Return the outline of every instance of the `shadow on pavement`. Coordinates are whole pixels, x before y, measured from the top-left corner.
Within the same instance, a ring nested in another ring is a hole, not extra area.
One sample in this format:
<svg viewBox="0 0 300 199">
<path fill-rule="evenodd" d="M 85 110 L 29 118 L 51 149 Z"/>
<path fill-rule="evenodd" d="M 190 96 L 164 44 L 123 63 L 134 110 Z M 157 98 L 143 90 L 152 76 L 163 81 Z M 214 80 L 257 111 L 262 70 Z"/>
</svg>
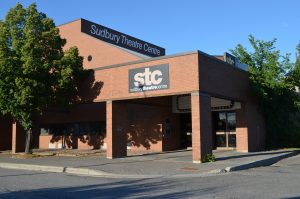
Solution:
<svg viewBox="0 0 300 199">
<path fill-rule="evenodd" d="M 43 175 L 41 174 L 47 175 L 50 173 L 48 172 L 36 172 L 34 173 L 27 173 L 21 174 L 7 175 L 0 175 L 0 181 L 1 179 L 2 178 L 9 177 L 13 177 L 28 176 L 34 176 L 38 174 L 39 175 Z M 1 196 L 0 198 L 1 199 Z"/>
<path fill-rule="evenodd" d="M 216 158 L 217 161 L 226 160 L 233 159 L 242 158 L 256 156 L 272 155 L 279 154 L 281 154 L 289 152 L 294 152 L 290 150 L 284 150 L 286 151 L 281 151 L 271 152 L 261 153 L 257 152 L 251 153 L 240 155 L 228 156 L 224 157 L 220 157 Z M 300 151 L 294 151 L 295 153 L 299 153 Z"/>
<path fill-rule="evenodd" d="M 73 187 L 59 188 L 48 188 L 32 190 L 17 191 L 13 192 L 0 193 L 0 199 L 11 199 L 20 198 L 25 199 L 48 198 L 60 199 L 63 198 L 74 198 L 95 199 L 99 198 L 103 199 L 114 198 L 167 198 L 171 199 L 184 198 L 188 198 L 192 196 L 198 196 L 203 194 L 212 193 L 221 187 L 199 189 L 192 191 L 178 191 L 172 187 L 175 185 L 172 182 L 168 181 L 151 183 L 144 180 L 136 180 L 134 181 L 127 181 L 107 183 L 91 185 Z"/>
<path fill-rule="evenodd" d="M 184 149 L 180 150 L 167 151 L 159 152 L 154 152 L 144 153 L 142 152 L 137 154 L 131 153 L 133 154 L 128 153 L 130 154 L 126 156 L 129 157 L 133 157 L 148 156 L 164 155 L 171 154 L 176 154 L 180 152 L 192 152 L 192 150 L 188 149 Z"/>
</svg>

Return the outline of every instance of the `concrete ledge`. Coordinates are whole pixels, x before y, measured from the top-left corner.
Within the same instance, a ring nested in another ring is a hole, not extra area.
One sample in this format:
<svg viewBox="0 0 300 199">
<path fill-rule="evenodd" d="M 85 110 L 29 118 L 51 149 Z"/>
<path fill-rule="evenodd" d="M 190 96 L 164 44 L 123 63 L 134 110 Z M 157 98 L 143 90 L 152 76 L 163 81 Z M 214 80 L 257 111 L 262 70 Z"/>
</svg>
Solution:
<svg viewBox="0 0 300 199">
<path fill-rule="evenodd" d="M 96 176 L 109 176 L 110 174 L 99 170 L 95 170 L 82 168 L 76 168 L 68 167 L 65 169 L 65 173 L 79 175 Z"/>
<path fill-rule="evenodd" d="M 5 163 L 0 163 L 0 168 L 13 169 L 27 170 L 34 171 L 40 171 L 53 172 L 60 173 L 64 172 L 65 168 L 64 167 L 50 166 L 37 165 L 25 164 L 6 163 Z"/>
<path fill-rule="evenodd" d="M 128 178 L 126 179 L 135 178 L 151 178 L 164 177 L 161 175 L 135 175 L 127 174 L 129 175 L 118 174 L 108 173 L 103 171 L 90 169 L 82 168 L 63 167 L 51 166 L 34 165 L 28 164 L 5 163 L 4 163 L 0 163 L 0 168 L 9 169 L 23 170 L 34 171 L 40 171 L 58 173 L 65 173 L 75 175 L 87 176 L 94 177 L 115 178 Z"/>
<path fill-rule="evenodd" d="M 71 167 L 65 169 L 65 173 L 76 175 L 80 175 L 87 176 L 96 177 L 113 178 L 128 178 L 126 179 L 135 178 L 149 178 L 164 177 L 161 175 L 134 175 L 130 174 L 126 175 L 122 174 L 118 174 L 108 173 L 103 171 L 90 169 L 80 168 L 71 168 Z"/>
<path fill-rule="evenodd" d="M 145 175 L 135 174 L 122 174 L 110 173 L 99 170 L 93 169 L 86 167 L 69 167 L 57 166 L 35 165 L 29 164 L 7 163 L 0 163 L 0 168 L 11 169 L 27 170 L 32 171 L 40 171 L 58 173 L 64 173 L 74 175 L 95 177 L 112 178 L 136 179 L 157 178 L 163 177 L 164 178 L 178 178 L 197 177 L 214 175 L 225 174 L 229 174 L 229 172 L 239 171 L 263 166 L 268 166 L 273 164 L 283 159 L 291 157 L 300 153 L 300 151 L 288 151 L 282 153 L 270 156 L 264 156 L 255 161 L 250 162 L 250 160 L 245 162 L 242 164 L 232 166 L 224 168 L 216 168 L 213 170 L 196 173 L 190 174 L 170 174 L 172 175 L 164 174 L 149 174 Z M 197 161 L 194 163 L 201 163 L 201 161 Z"/>
</svg>

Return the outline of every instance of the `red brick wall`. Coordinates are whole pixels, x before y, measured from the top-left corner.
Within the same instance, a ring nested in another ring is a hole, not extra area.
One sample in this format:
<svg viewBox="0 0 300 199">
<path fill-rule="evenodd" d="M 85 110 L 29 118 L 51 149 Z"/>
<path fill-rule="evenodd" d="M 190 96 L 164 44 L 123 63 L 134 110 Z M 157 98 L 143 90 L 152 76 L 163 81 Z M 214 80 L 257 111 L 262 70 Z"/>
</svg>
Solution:
<svg viewBox="0 0 300 199">
<path fill-rule="evenodd" d="M 195 52 L 182 56 L 172 57 L 159 60 L 153 60 L 148 62 L 135 64 L 126 65 L 119 67 L 95 71 L 95 81 L 103 84 L 99 96 L 94 100 L 101 101 L 136 98 L 141 98 L 166 95 L 188 93 L 199 89 L 198 78 L 198 54 Z M 149 150 L 158 151 L 180 149 L 180 138 L 179 115 L 171 114 L 171 99 L 167 107 L 159 107 L 144 105 L 128 105 L 127 110 L 138 116 L 127 125 L 128 137 L 139 134 L 139 137 L 132 146 L 132 150 Z M 120 49 L 112 46 L 80 32 L 80 20 L 59 27 L 62 36 L 68 38 L 67 48 L 72 45 L 78 45 L 81 55 L 86 56 L 92 52 L 97 54 L 96 58 L 93 63 L 95 64 L 90 63 L 85 60 L 84 65 L 87 68 L 94 68 L 94 66 L 103 66 L 132 61 L 141 59 L 136 56 L 135 57 Z M 169 82 L 169 89 L 156 91 L 136 93 L 128 93 L 128 69 L 151 66 L 169 63 L 169 73 L 170 77 Z M 162 132 L 164 131 L 165 119 L 170 119 L 173 126 L 171 136 L 164 139 L 164 143 L 162 143 Z M 110 128 L 108 123 L 107 129 Z"/>
<path fill-rule="evenodd" d="M 108 101 L 107 103 L 106 110 L 107 114 L 106 115 L 106 125 L 107 133 L 106 137 L 107 141 L 107 154 L 106 152 L 107 158 L 125 157 L 127 154 L 127 143 L 128 121 L 127 114 L 128 112 L 127 105 L 123 103 Z"/>
<path fill-rule="evenodd" d="M 248 129 L 249 148 L 249 152 L 265 150 L 266 136 L 265 121 L 262 113 L 257 104 L 252 103 L 254 102 L 249 102 L 245 105 L 247 106 L 246 111 L 247 109 L 246 115 L 247 113 Z"/>
<path fill-rule="evenodd" d="M 138 104 L 139 100 L 129 100 L 125 102 L 128 103 L 129 113 L 128 111 L 129 127 L 128 136 L 128 140 L 131 146 L 131 150 L 136 151 L 148 150 L 157 152 L 162 151 L 162 134 L 163 122 L 161 119 L 164 108 L 156 105 Z"/>
<path fill-rule="evenodd" d="M 143 63 L 126 65 L 119 67 L 102 70 L 95 71 L 95 75 L 96 81 L 100 81 L 103 82 L 103 88 L 101 89 L 101 93 L 96 99 L 96 101 L 117 100 L 121 99 L 140 98 L 144 98 L 149 97 L 171 95 L 189 93 L 199 89 L 198 74 L 198 58 L 197 53 L 193 53 L 183 56 L 174 57 L 157 60 L 153 60 L 148 62 Z M 135 93 L 128 93 L 128 70 L 135 68 L 141 68 L 149 66 L 159 65 L 161 64 L 169 64 L 169 89 L 152 91 Z"/>
<path fill-rule="evenodd" d="M 100 148 L 106 141 L 106 139 L 99 136 L 90 136 L 84 135 L 86 136 L 70 136 L 67 138 L 68 140 L 66 144 L 66 148 L 79 149 L 100 149 Z M 62 136 L 45 135 L 41 135 L 40 137 L 39 135 L 39 148 L 42 149 L 47 149 L 49 148 L 49 144 L 54 144 L 52 145 L 56 148 L 60 147 L 57 145 L 62 144 Z"/>
<path fill-rule="evenodd" d="M 55 138 L 51 135 L 41 135 L 43 136 L 39 136 L 39 148 L 42 149 L 47 149 L 49 148 L 49 144 L 53 145 L 54 148 L 58 148 L 62 143 L 62 141 L 61 136 L 56 136 Z"/>
<path fill-rule="evenodd" d="M 255 99 L 252 94 L 247 73 L 234 68 L 227 64 L 201 53 L 199 55 L 199 73 L 198 70 L 198 53 L 192 53 L 187 55 L 156 60 L 138 64 L 131 64 L 115 68 L 95 71 L 95 77 L 97 81 L 103 81 L 103 87 L 99 95 L 96 100 L 100 101 L 121 99 L 124 100 L 132 98 L 145 98 L 155 102 L 155 98 L 150 97 L 188 93 L 196 91 L 200 88 L 200 93 L 206 93 L 212 96 L 228 99 L 232 99 L 243 102 L 247 105 L 248 103 L 247 113 L 245 113 L 246 120 L 249 121 L 245 127 L 249 134 L 249 145 L 238 143 L 238 148 L 252 150 L 258 150 L 264 146 L 264 135 L 263 118 L 261 114 L 257 111 L 256 106 L 250 105 L 255 103 Z M 170 88 L 166 90 L 151 91 L 138 93 L 128 93 L 128 69 L 157 65 L 169 63 L 170 84 Z M 46 122 L 65 121 L 73 121 L 79 118 L 88 121 L 95 118 L 99 115 L 104 118 L 103 111 L 99 114 L 92 110 L 88 112 L 83 109 L 73 112 L 67 118 L 65 114 L 52 114 L 44 117 Z M 144 106 L 138 105 L 128 105 L 127 110 L 134 112 L 141 111 L 136 115 L 140 114 L 138 122 L 133 126 L 130 124 L 126 124 L 129 131 L 135 132 L 141 129 L 154 128 L 146 126 L 150 123 L 145 121 L 147 117 L 142 110 L 148 110 Z M 166 145 L 160 145 L 161 140 L 154 146 L 152 146 L 153 150 L 172 150 L 170 143 L 174 144 L 173 150 L 181 145 L 170 140 L 179 140 L 180 133 L 174 133 L 178 137 L 165 140 Z M 155 121 L 156 131 L 163 131 L 163 120 L 159 121 Z M 160 109 L 159 115 L 166 117 L 164 109 Z M 179 118 L 169 115 L 169 116 L 173 120 L 176 124 Z M 149 110 L 149 115 L 154 114 L 156 109 Z M 135 150 L 139 150 L 146 147 L 131 147 Z M 240 134 L 238 129 L 238 140 L 244 133 Z M 239 129 L 244 128 L 240 125 Z M 200 82 L 197 81 L 200 77 Z M 169 149 L 164 146 L 169 146 Z M 257 129 L 261 130 L 259 133 Z"/>
<path fill-rule="evenodd" d="M 237 146 L 237 150 L 243 152 L 248 152 L 249 150 L 248 140 L 249 136 L 248 134 L 249 132 L 247 127 L 248 127 L 247 115 L 246 112 L 247 112 L 246 108 L 245 103 L 242 103 L 242 105 L 241 109 L 236 110 L 236 134 Z"/>
<path fill-rule="evenodd" d="M 193 160 L 196 163 L 200 163 L 203 158 L 204 158 L 206 154 L 211 154 L 212 152 L 212 127 L 211 104 L 210 97 L 209 95 L 205 95 L 198 92 L 195 92 L 191 94 L 192 117 L 192 133 L 193 131 L 192 138 Z"/>
<path fill-rule="evenodd" d="M 204 54 L 200 53 L 199 56 L 199 67 L 200 91 L 208 93 L 213 96 L 217 96 L 229 98 L 236 99 L 244 101 L 252 100 L 253 97 L 247 72 L 238 69 L 222 61 Z"/>
<path fill-rule="evenodd" d="M 128 141 L 132 143 L 131 150 L 136 151 L 142 151 L 147 150 L 155 152 L 160 152 L 164 150 L 171 150 L 180 149 L 180 127 L 179 114 L 172 114 L 171 97 L 158 97 L 156 98 L 152 98 L 132 100 L 127 100 L 118 102 L 114 102 L 117 110 L 117 114 L 120 116 L 121 112 L 120 106 L 126 107 L 123 111 L 124 117 L 116 117 L 120 120 L 115 122 L 119 124 L 123 123 L 122 127 L 128 135 Z M 39 141 L 40 143 L 39 148 L 48 148 L 51 141 L 54 143 L 61 143 L 61 137 L 57 137 L 57 140 L 50 135 L 41 135 Z M 80 149 L 90 149 L 97 148 L 98 145 L 88 144 L 88 140 L 97 140 L 97 138 L 83 139 L 78 138 L 78 143 L 74 144 Z M 165 127 L 165 119 L 170 119 L 172 126 L 172 132 L 168 138 L 161 138 Z M 44 122 L 53 122 L 53 116 L 45 115 L 43 119 Z M 69 113 L 71 114 L 67 117 L 68 121 L 76 119 L 76 114 Z M 96 115 L 97 110 L 89 110 L 90 114 Z M 60 121 L 60 117 L 55 117 L 57 123 L 66 121 Z M 93 120 L 100 119 L 95 117 Z M 44 119 L 49 117 L 48 121 Z M 81 115 L 85 115 L 84 111 Z"/>
<path fill-rule="evenodd" d="M 105 121 L 105 103 L 93 103 L 91 104 L 82 104 L 76 105 L 70 109 L 51 109 L 47 111 L 41 116 L 37 118 L 36 122 L 39 124 L 63 123 L 78 122 L 102 121 Z"/>
<path fill-rule="evenodd" d="M 155 152 L 167 151 L 172 150 L 180 149 L 180 120 L 179 114 L 172 114 L 172 97 L 156 97 L 154 98 L 139 99 L 133 100 L 128 100 L 123 103 L 127 103 L 128 108 L 129 128 L 128 137 L 131 144 L 131 149 L 137 151 L 142 151 L 147 150 Z M 171 123 L 171 131 L 168 136 L 164 136 L 166 119 L 169 119 Z"/>
<path fill-rule="evenodd" d="M 97 71 L 95 71 L 95 80 L 104 84 L 100 94 L 95 101 L 102 101 L 122 99 L 137 98 L 166 95 L 176 93 L 188 93 L 199 89 L 198 66 L 198 54 L 196 51 L 192 53 L 188 53 L 184 55 L 156 60 L 150 60 L 147 62 L 127 65 L 121 63 L 126 63 L 134 61 L 143 60 L 139 57 L 110 44 L 104 42 L 90 36 L 80 31 L 81 19 L 59 26 L 61 36 L 67 39 L 67 43 L 64 49 L 67 49 L 72 46 L 76 46 L 80 49 L 80 54 L 86 58 L 90 53 L 93 57 L 93 60 L 89 63 L 85 58 L 84 63 L 84 68 L 93 68 L 113 65 L 116 64 L 123 64 L 122 67 L 113 68 Z M 147 96 L 144 96 L 144 93 L 128 93 L 128 69 L 143 67 L 169 63 L 170 77 L 170 89 L 166 90 L 147 92 Z"/>
<path fill-rule="evenodd" d="M 237 130 L 238 148 L 244 151 L 248 151 L 258 150 L 264 147 L 264 131 L 263 118 L 261 114 L 254 105 L 255 99 L 252 94 L 248 78 L 248 74 L 216 59 L 200 53 L 199 56 L 199 73 L 198 70 L 198 54 L 193 53 L 187 55 L 157 60 L 153 60 L 145 63 L 137 64 L 131 64 L 126 66 L 96 71 L 95 76 L 96 80 L 103 82 L 103 87 L 100 94 L 96 99 L 100 101 L 110 99 L 147 98 L 151 101 L 156 100 L 150 97 L 186 93 L 192 92 L 200 88 L 200 93 L 206 93 L 212 96 L 240 101 L 246 104 L 248 108 L 243 110 L 247 111 L 244 116 L 247 122 L 243 128 L 240 122 Z M 169 63 L 170 85 L 170 89 L 137 93 L 128 93 L 128 70 L 134 68 L 157 65 Z M 73 121 L 79 118 L 88 121 L 95 119 L 99 115 L 104 118 L 104 110 L 100 113 L 96 114 L 92 105 L 88 105 L 92 109 L 89 112 L 85 111 L 87 107 L 73 111 L 67 118 L 65 114 L 48 114 L 43 117 L 45 121 L 50 122 L 61 121 L 59 122 Z M 133 106 L 131 105 L 126 108 L 132 112 L 140 112 L 139 120 L 134 124 L 127 124 L 128 131 L 135 132 L 151 128 L 153 129 L 153 125 L 149 127 L 149 123 L 147 116 L 143 113 L 148 110 L 145 106 L 137 105 Z M 179 143 L 173 142 L 180 137 L 180 133 L 175 133 L 176 137 L 165 140 L 165 145 L 158 141 L 155 145 L 151 146 L 154 151 L 178 149 Z M 148 111 L 150 115 L 155 113 L 164 117 L 169 117 L 173 120 L 172 123 L 177 123 L 178 119 L 172 115 L 166 116 L 163 109 L 159 109 L 160 113 L 155 112 L 156 109 L 152 107 L 150 111 Z M 160 121 L 154 121 L 156 130 L 162 132 L 164 121 L 162 118 Z M 148 148 L 140 144 L 139 146 L 133 146 L 132 149 L 137 150 Z M 174 143 L 174 147 L 171 147 L 170 143 Z M 151 133 L 147 136 L 154 137 Z M 238 114 L 238 121 L 244 119 L 240 119 Z M 200 82 L 197 82 L 198 78 L 200 78 Z M 140 142 L 146 139 L 142 138 Z M 242 138 L 244 135 L 244 141 Z"/>
<path fill-rule="evenodd" d="M 13 122 L 12 125 L 12 153 L 22 152 L 26 151 L 25 150 L 26 132 L 24 130 L 17 122 Z"/>
<path fill-rule="evenodd" d="M 84 57 L 84 67 L 87 68 L 95 68 L 95 67 L 111 65 L 115 64 L 128 62 L 137 60 L 141 60 L 141 58 L 133 54 L 107 43 L 97 39 L 84 33 L 81 33 L 81 19 L 80 19 L 73 22 L 59 26 L 60 33 L 61 37 L 67 39 L 66 45 L 64 49 L 67 49 L 73 46 L 77 46 L 79 49 L 80 55 Z M 92 57 L 92 61 L 88 62 L 87 58 L 90 54 Z"/>
<path fill-rule="evenodd" d="M 262 114 L 258 107 L 258 102 L 254 95 L 247 72 L 242 71 L 230 65 L 206 55 L 200 52 L 199 57 L 199 61 L 200 91 L 211 95 L 212 96 L 228 99 L 233 99 L 243 103 L 243 109 L 237 111 L 237 149 L 243 151 L 254 151 L 263 150 L 265 147 L 265 122 Z"/>
<path fill-rule="evenodd" d="M 81 104 L 74 106 L 71 110 L 53 109 L 50 111 L 45 112 L 41 117 L 37 118 L 36 122 L 37 126 L 41 127 L 46 124 L 62 123 L 83 122 L 90 122 L 105 121 L 106 114 L 105 103 L 94 103 L 92 104 Z M 100 147 L 99 144 L 104 142 L 100 137 L 98 141 L 95 142 L 90 139 L 84 139 L 84 137 L 78 138 L 72 135 L 72 138 L 68 139 L 72 143 L 70 148 L 76 148 L 81 149 L 94 148 L 96 149 Z M 51 138 L 54 143 L 56 142 L 52 135 L 48 136 L 43 135 L 39 136 L 39 132 L 37 134 L 39 142 L 35 147 L 44 148 L 48 148 Z M 57 137 L 57 142 L 61 144 L 61 138 Z M 40 131 L 40 128 L 37 130 Z"/>
</svg>

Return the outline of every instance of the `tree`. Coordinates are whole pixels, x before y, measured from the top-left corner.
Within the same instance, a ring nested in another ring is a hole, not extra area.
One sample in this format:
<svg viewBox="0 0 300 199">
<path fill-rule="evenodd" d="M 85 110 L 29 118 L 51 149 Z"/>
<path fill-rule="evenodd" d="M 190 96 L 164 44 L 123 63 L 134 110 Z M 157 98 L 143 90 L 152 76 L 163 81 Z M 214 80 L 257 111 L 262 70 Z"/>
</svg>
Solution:
<svg viewBox="0 0 300 199">
<path fill-rule="evenodd" d="M 270 148 L 300 146 L 300 126 L 298 122 L 299 120 L 299 110 L 297 106 L 297 101 L 299 98 L 295 92 L 295 86 L 297 81 L 299 85 L 299 72 L 297 64 L 293 64 L 290 62 L 289 55 L 281 56 L 280 51 L 275 48 L 276 39 L 269 41 L 257 40 L 252 36 L 250 34 L 249 39 L 253 52 L 248 52 L 246 48 L 239 44 L 232 52 L 242 63 L 246 63 L 249 67 L 249 76 L 254 90 L 257 95 L 266 119 L 267 131 L 267 146 Z"/>
<path fill-rule="evenodd" d="M 64 52 L 63 49 L 66 41 L 60 37 L 59 31 L 55 26 L 54 22 L 43 13 L 38 11 L 35 4 L 32 4 L 26 9 L 19 3 L 8 12 L 4 20 L 0 22 L 0 112 L 4 115 L 9 115 L 23 127 L 26 132 L 27 137 L 26 142 L 26 153 L 29 153 L 33 122 L 34 117 L 43 113 L 43 110 L 52 105 L 70 105 L 75 103 L 79 100 L 78 93 L 79 82 L 85 77 L 85 71 L 82 66 L 83 58 L 79 56 L 78 50 L 75 46 Z"/>
<path fill-rule="evenodd" d="M 297 52 L 296 62 L 294 68 L 290 71 L 289 76 L 289 81 L 294 87 L 296 92 L 297 89 L 299 93 L 300 85 L 300 43 L 299 43 L 296 48 Z M 299 111 L 300 109 L 300 99 L 299 95 L 298 97 L 296 96 L 295 104 L 298 109 Z"/>
</svg>

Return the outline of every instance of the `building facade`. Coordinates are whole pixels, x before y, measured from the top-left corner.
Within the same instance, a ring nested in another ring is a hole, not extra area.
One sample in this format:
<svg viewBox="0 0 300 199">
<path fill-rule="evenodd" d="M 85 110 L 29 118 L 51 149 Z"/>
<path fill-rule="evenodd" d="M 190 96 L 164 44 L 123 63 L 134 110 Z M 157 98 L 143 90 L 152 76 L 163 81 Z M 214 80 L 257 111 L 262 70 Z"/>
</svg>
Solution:
<svg viewBox="0 0 300 199">
<path fill-rule="evenodd" d="M 246 65 L 241 64 L 232 56 L 228 54 L 221 56 L 212 56 L 200 51 L 195 51 L 166 56 L 163 48 L 83 19 L 58 26 L 62 37 L 67 39 L 66 49 L 72 46 L 77 46 L 81 55 L 84 59 L 84 68 L 91 69 L 92 75 L 81 87 L 83 104 L 79 104 L 70 110 L 55 108 L 46 110 L 43 116 L 38 117 L 34 120 L 38 127 L 34 136 L 34 144 L 36 148 L 67 148 L 90 149 L 102 148 L 106 149 L 107 159 L 127 156 L 127 150 L 149 151 L 158 152 L 175 150 L 192 147 L 192 158 L 194 162 L 200 162 L 205 155 L 212 153 L 213 149 L 222 149 L 227 148 L 245 152 L 264 150 L 265 144 L 265 129 L 264 118 L 258 107 L 258 103 L 251 90 L 248 72 L 244 70 Z M 14 153 L 24 150 L 25 134 L 21 127 L 8 118 L 0 118 L 0 130 L 5 139 L 0 139 L 0 150 L 12 149 Z"/>
</svg>

